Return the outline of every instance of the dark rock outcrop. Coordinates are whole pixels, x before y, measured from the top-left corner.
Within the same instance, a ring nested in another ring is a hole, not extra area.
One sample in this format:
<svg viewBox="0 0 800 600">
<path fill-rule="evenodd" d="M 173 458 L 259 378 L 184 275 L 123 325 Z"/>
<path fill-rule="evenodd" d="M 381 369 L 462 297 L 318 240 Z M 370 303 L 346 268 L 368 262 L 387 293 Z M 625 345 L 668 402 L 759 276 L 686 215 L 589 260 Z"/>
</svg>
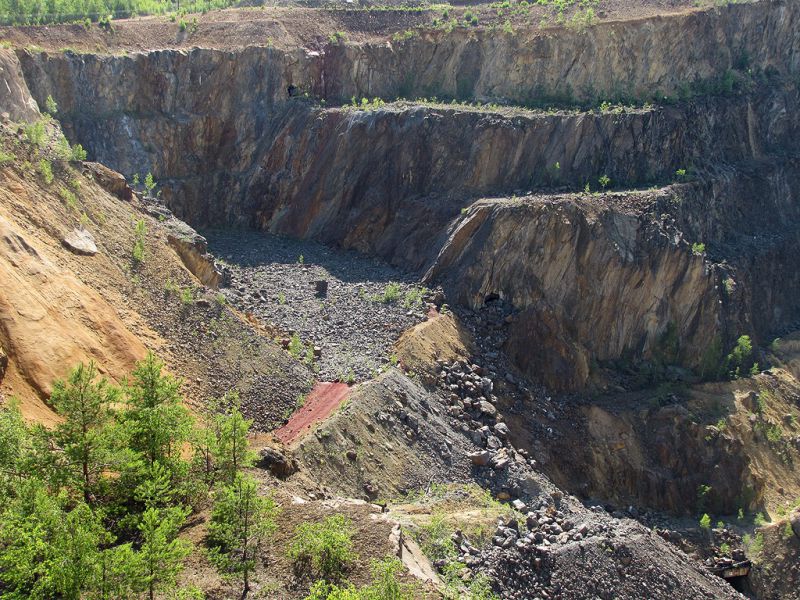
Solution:
<svg viewBox="0 0 800 600">
<path fill-rule="evenodd" d="M 265 447 L 260 452 L 260 458 L 257 467 L 267 470 L 279 479 L 286 479 L 291 475 L 297 471 L 299 467 L 297 461 L 292 457 L 277 449 L 269 447 Z"/>
</svg>

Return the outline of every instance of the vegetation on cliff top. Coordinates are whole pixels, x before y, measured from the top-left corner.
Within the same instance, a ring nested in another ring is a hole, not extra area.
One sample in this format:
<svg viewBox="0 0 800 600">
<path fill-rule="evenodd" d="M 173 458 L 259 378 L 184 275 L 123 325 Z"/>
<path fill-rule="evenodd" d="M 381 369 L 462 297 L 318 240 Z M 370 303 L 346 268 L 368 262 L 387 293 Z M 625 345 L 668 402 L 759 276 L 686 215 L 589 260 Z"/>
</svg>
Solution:
<svg viewBox="0 0 800 600">
<path fill-rule="evenodd" d="M 173 2 L 169 0 L 0 0 L 0 23 L 7 25 L 34 25 L 52 23 L 80 22 L 84 21 L 108 23 L 109 19 L 126 18 L 140 15 L 163 14 L 175 11 L 192 12 L 205 12 L 209 10 L 225 8 L 233 4 L 232 0 L 186 0 L 182 2 Z"/>
</svg>

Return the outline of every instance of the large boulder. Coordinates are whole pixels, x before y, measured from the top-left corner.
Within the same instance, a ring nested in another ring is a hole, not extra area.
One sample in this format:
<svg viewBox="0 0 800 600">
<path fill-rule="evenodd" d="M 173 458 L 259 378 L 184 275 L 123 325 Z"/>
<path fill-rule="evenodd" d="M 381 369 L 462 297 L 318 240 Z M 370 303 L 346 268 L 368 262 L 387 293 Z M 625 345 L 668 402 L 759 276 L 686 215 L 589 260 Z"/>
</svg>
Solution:
<svg viewBox="0 0 800 600">
<path fill-rule="evenodd" d="M 104 189 L 111 194 L 125 201 L 131 201 L 133 197 L 133 191 L 129 186 L 124 176 L 100 163 L 94 162 L 83 162 L 84 172 L 90 174 L 97 183 Z"/>
<path fill-rule="evenodd" d="M 797 511 L 790 516 L 790 524 L 793 532 L 796 537 L 800 538 L 800 511 Z"/>
<path fill-rule="evenodd" d="M 75 229 L 67 234 L 62 241 L 63 245 L 72 252 L 76 254 L 91 256 L 96 254 L 98 251 L 95 241 L 91 233 L 83 228 Z"/>
<path fill-rule="evenodd" d="M 268 471 L 281 480 L 287 478 L 298 470 L 298 466 L 297 462 L 294 458 L 275 448 L 269 447 L 265 447 L 260 452 L 260 458 L 257 466 Z"/>
</svg>

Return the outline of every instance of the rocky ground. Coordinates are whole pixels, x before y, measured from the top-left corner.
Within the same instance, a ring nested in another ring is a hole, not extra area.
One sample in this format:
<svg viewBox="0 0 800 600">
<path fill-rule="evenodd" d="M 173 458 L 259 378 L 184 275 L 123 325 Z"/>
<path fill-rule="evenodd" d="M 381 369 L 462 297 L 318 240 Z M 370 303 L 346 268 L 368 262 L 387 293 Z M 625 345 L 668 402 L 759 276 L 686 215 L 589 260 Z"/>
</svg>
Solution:
<svg viewBox="0 0 800 600">
<path fill-rule="evenodd" d="M 294 240 L 262 233 L 261 232 L 209 232 L 208 237 L 211 250 L 225 261 L 231 273 L 231 286 L 222 291 L 235 307 L 274 327 L 288 347 L 293 334 L 298 336 L 301 346 L 293 345 L 287 348 L 309 363 L 320 380 L 338 380 L 351 383 L 372 378 L 385 366 L 393 362 L 392 345 L 402 332 L 425 318 L 425 298 L 429 293 L 400 272 L 380 261 L 352 252 L 338 251 L 314 242 Z"/>
</svg>

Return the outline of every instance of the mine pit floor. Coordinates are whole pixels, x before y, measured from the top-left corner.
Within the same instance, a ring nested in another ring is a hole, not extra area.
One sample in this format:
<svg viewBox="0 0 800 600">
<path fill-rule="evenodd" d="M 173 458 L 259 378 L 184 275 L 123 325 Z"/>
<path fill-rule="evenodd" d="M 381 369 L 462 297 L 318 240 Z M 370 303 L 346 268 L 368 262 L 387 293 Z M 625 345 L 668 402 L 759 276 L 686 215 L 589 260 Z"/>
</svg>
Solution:
<svg viewBox="0 0 800 600">
<path fill-rule="evenodd" d="M 392 346 L 401 333 L 427 317 L 421 289 L 413 279 L 381 261 L 350 251 L 336 250 L 315 242 L 295 240 L 258 232 L 206 232 L 210 250 L 224 261 L 231 271 L 231 285 L 223 290 L 228 301 L 237 309 L 251 314 L 266 325 L 273 327 L 285 345 L 296 335 L 288 350 L 311 366 L 317 380 L 353 383 L 373 378 L 382 368 L 394 362 Z M 325 282 L 326 291 L 320 292 L 317 282 Z M 315 346 L 319 356 L 312 358 Z"/>
</svg>

